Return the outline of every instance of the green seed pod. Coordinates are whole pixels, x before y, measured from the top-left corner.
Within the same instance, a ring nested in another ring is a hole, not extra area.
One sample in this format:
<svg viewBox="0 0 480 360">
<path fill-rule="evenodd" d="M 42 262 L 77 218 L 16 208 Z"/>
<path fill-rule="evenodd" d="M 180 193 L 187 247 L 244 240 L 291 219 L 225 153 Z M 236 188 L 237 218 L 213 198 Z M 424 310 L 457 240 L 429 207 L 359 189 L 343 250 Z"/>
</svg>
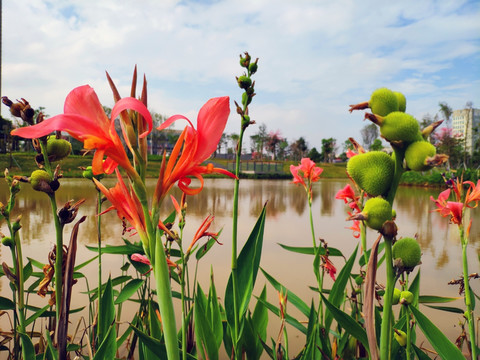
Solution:
<svg viewBox="0 0 480 360">
<path fill-rule="evenodd" d="M 379 115 L 381 116 L 385 116 L 392 112 L 398 111 L 399 107 L 397 97 L 392 91 L 386 88 L 379 88 L 372 93 L 369 103 L 369 106 L 373 114 Z"/>
<path fill-rule="evenodd" d="M 7 236 L 3 237 L 1 241 L 3 245 L 10 247 L 13 247 L 14 246 L 14 242 L 12 238 L 10 236 Z"/>
<path fill-rule="evenodd" d="M 84 178 L 92 180 L 94 176 L 93 174 L 92 167 L 93 166 L 89 166 L 85 168 L 85 169 L 82 173 L 82 175 Z"/>
<path fill-rule="evenodd" d="M 399 303 L 401 294 L 401 290 L 397 289 L 399 288 L 394 288 L 393 296 L 392 299 L 392 303 L 393 305 L 397 305 Z"/>
<path fill-rule="evenodd" d="M 380 119 L 379 123 L 380 127 L 380 133 L 386 140 L 391 141 L 396 141 L 411 142 L 417 140 L 420 130 L 418 121 L 412 116 L 408 114 L 401 112 L 397 111 L 391 113 L 384 117 Z"/>
<path fill-rule="evenodd" d="M 398 92 L 394 92 L 395 96 L 397 97 L 398 107 L 398 111 L 403 112 L 407 111 L 406 110 L 406 99 L 404 95 L 402 93 Z"/>
<path fill-rule="evenodd" d="M 257 63 L 255 62 L 253 63 L 251 63 L 248 68 L 249 68 L 250 73 L 253 74 L 257 71 L 258 67 Z"/>
<path fill-rule="evenodd" d="M 397 342 L 398 342 L 400 346 L 405 347 L 407 343 L 407 336 L 405 332 L 401 330 L 395 329 L 394 330 L 394 336 Z"/>
<path fill-rule="evenodd" d="M 412 292 L 408 291 L 402 291 L 400 295 L 400 303 L 405 305 L 412 304 L 414 300 L 414 296 Z"/>
<path fill-rule="evenodd" d="M 417 141 L 410 144 L 407 148 L 405 152 L 405 158 L 407 165 L 411 170 L 418 171 L 425 171 L 430 169 L 434 166 L 426 164 L 427 158 L 434 157 L 436 154 L 436 148 L 430 142 L 424 141 Z"/>
<path fill-rule="evenodd" d="M 347 164 L 347 171 L 351 178 L 356 182 L 358 186 L 371 196 L 376 196 L 386 194 L 393 180 L 394 172 L 394 160 L 390 156 L 383 152 L 379 151 L 372 151 L 370 152 L 356 155 L 350 159 Z"/>
<path fill-rule="evenodd" d="M 51 189 L 50 184 L 53 180 L 52 178 L 46 171 L 42 170 L 37 170 L 33 171 L 30 177 L 30 182 L 32 186 L 33 189 L 37 191 L 47 192 L 47 193 L 51 192 Z"/>
<path fill-rule="evenodd" d="M 361 275 L 359 275 L 355 277 L 355 282 L 357 285 L 361 285 L 363 283 L 364 279 Z"/>
<path fill-rule="evenodd" d="M 244 75 L 243 75 L 239 77 L 238 77 L 237 81 L 240 88 L 244 89 L 248 89 L 251 85 L 252 84 L 252 80 L 248 77 Z"/>
<path fill-rule="evenodd" d="M 58 161 L 63 159 L 67 157 L 71 153 L 72 149 L 71 143 L 66 140 L 62 139 L 58 139 L 54 136 L 49 136 L 47 140 L 47 153 L 50 161 Z"/>
<path fill-rule="evenodd" d="M 362 212 L 366 217 L 366 225 L 372 229 L 376 230 L 380 230 L 385 222 L 392 219 L 392 208 L 389 202 L 384 199 L 380 197 L 374 197 L 376 198 L 371 198 L 366 202 Z"/>
<path fill-rule="evenodd" d="M 392 252 L 393 258 L 398 266 L 402 267 L 406 270 L 411 270 L 420 263 L 421 257 L 421 249 L 419 243 L 413 238 L 407 237 L 396 241 L 392 248 Z"/>
</svg>

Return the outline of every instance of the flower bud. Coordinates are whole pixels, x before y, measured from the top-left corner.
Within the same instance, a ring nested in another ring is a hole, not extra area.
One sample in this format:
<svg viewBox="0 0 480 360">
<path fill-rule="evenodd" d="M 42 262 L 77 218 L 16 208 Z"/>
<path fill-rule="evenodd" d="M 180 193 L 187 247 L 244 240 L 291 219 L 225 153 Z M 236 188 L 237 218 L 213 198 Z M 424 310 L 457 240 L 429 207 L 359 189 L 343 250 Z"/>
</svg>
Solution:
<svg viewBox="0 0 480 360">
<path fill-rule="evenodd" d="M 16 220 L 12 223 L 12 229 L 13 233 L 14 233 L 20 230 L 21 226 L 20 222 L 21 218 L 21 215 L 19 215 Z"/>
<path fill-rule="evenodd" d="M 399 344 L 399 345 L 403 347 L 406 346 L 407 342 L 407 336 L 405 332 L 401 330 L 395 329 L 394 330 L 394 336 L 397 341 Z"/>
<path fill-rule="evenodd" d="M 83 170 L 82 175 L 84 178 L 92 180 L 94 177 L 93 173 L 92 166 L 88 166 L 84 169 L 86 170 Z"/>
<path fill-rule="evenodd" d="M 399 288 L 394 288 L 394 290 L 392 300 L 392 305 L 396 305 L 398 304 L 400 300 L 401 290 L 397 289 Z"/>
<path fill-rule="evenodd" d="M 14 242 L 12 238 L 10 236 L 7 236 L 3 237 L 1 241 L 3 245 L 7 246 L 11 248 L 14 246 Z"/>
<path fill-rule="evenodd" d="M 248 67 L 250 74 L 254 74 L 257 71 L 258 67 L 257 62 L 253 62 L 255 63 L 251 63 Z"/>
</svg>

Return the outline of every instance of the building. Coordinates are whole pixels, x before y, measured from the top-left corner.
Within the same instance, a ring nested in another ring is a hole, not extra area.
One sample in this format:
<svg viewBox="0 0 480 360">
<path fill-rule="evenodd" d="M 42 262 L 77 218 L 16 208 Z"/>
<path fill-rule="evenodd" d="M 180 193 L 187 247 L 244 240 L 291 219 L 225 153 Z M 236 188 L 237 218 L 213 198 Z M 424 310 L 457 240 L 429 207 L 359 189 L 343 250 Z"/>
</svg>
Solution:
<svg viewBox="0 0 480 360">
<path fill-rule="evenodd" d="M 480 133 L 480 109 L 468 108 L 466 109 L 458 110 L 454 110 L 451 117 L 452 121 L 452 128 L 455 133 L 460 135 L 464 142 L 466 138 L 466 141 L 462 144 L 465 144 L 465 149 L 468 154 L 472 155 L 475 148 L 475 142 L 479 139 Z"/>
</svg>

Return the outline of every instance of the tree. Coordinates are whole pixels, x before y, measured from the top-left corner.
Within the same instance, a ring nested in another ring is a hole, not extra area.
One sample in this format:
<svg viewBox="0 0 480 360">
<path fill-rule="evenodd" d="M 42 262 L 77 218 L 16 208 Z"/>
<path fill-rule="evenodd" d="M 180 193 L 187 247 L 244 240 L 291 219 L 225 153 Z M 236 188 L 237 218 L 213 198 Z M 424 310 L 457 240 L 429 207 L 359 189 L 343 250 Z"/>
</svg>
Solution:
<svg viewBox="0 0 480 360">
<path fill-rule="evenodd" d="M 378 134 L 379 134 L 377 125 L 372 123 L 367 125 L 366 125 L 361 129 L 361 133 L 363 145 L 365 148 L 369 148 L 370 146 L 377 137 L 378 139 Z"/>
<path fill-rule="evenodd" d="M 321 155 L 322 157 L 324 162 L 332 162 L 335 151 L 336 143 L 336 139 L 332 138 L 327 138 L 329 139 L 322 139 L 322 150 Z"/>
<path fill-rule="evenodd" d="M 308 146 L 304 138 L 300 136 L 300 138 L 290 145 L 290 150 L 292 158 L 292 160 L 298 161 L 303 157 L 304 157 L 306 153 L 308 150 Z"/>
<path fill-rule="evenodd" d="M 460 135 L 454 134 L 452 129 L 447 127 L 442 127 L 432 134 L 432 139 L 434 144 L 437 148 L 437 153 L 441 153 L 449 156 L 447 167 L 452 167 L 457 168 L 460 164 L 462 160 L 462 152 L 463 150 L 461 144 L 462 140 Z"/>
<path fill-rule="evenodd" d="M 378 139 L 375 139 L 373 143 L 370 145 L 369 150 L 372 151 L 381 151 L 383 148 L 383 144 L 381 140 L 377 138 Z"/>
<path fill-rule="evenodd" d="M 279 143 L 283 140 L 280 134 L 280 130 L 278 130 L 274 132 L 272 131 L 268 134 L 266 142 L 266 147 L 268 151 L 272 154 L 272 159 L 276 161 L 277 155 L 277 147 Z"/>
<path fill-rule="evenodd" d="M 263 157 L 263 152 L 267 138 L 268 140 L 267 128 L 265 124 L 261 124 L 260 126 L 259 124 L 258 130 L 256 134 L 250 136 L 251 140 L 251 147 L 252 153 L 255 152 L 259 153 L 260 157 Z"/>
<path fill-rule="evenodd" d="M 448 127 L 450 127 L 451 116 L 453 112 L 451 107 L 445 102 L 440 102 L 439 105 L 440 109 L 439 110 L 441 114 L 442 114 L 444 118 L 445 124 Z"/>
<path fill-rule="evenodd" d="M 308 157 L 313 161 L 317 163 L 321 161 L 322 159 L 322 154 L 318 152 L 318 151 L 314 146 L 308 153 Z"/>
<path fill-rule="evenodd" d="M 284 138 L 279 142 L 278 147 L 278 159 L 284 160 L 288 155 L 288 150 L 289 144 L 286 138 Z"/>
</svg>

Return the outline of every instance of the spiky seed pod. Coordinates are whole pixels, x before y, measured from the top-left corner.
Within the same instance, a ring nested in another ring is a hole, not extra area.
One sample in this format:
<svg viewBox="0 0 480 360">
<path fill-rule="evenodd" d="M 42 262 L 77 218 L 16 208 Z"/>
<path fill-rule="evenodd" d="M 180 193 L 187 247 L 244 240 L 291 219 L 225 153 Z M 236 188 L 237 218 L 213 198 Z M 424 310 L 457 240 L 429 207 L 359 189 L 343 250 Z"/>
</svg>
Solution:
<svg viewBox="0 0 480 360">
<path fill-rule="evenodd" d="M 411 170 L 418 171 L 425 171 L 431 169 L 433 166 L 427 163 L 427 158 L 435 157 L 436 153 L 436 148 L 430 142 L 424 141 L 417 141 L 410 144 L 407 148 L 405 152 L 405 158 L 407 165 Z"/>
<path fill-rule="evenodd" d="M 371 196 L 376 196 L 386 194 L 389 189 L 393 179 L 394 173 L 394 161 L 390 155 L 380 151 L 372 151 L 370 152 L 356 155 L 349 160 L 347 164 L 347 171 L 351 178 L 356 182 L 358 186 Z"/>
<path fill-rule="evenodd" d="M 392 252 L 393 258 L 397 266 L 401 267 L 406 270 L 410 271 L 421 262 L 421 249 L 419 244 L 416 239 L 408 237 L 396 241 L 392 248 Z"/>
<path fill-rule="evenodd" d="M 380 230 L 385 222 L 392 219 L 392 208 L 389 202 L 384 199 L 380 197 L 377 197 L 368 199 L 365 204 L 362 212 L 366 219 L 366 225 L 372 229 L 376 230 Z"/>
<path fill-rule="evenodd" d="M 372 94 L 369 102 L 369 106 L 373 114 L 384 116 L 388 115 L 389 113 L 394 112 L 399 110 L 398 100 L 396 95 L 390 90 L 386 88 L 380 88 L 375 90 Z"/>
<path fill-rule="evenodd" d="M 394 288 L 393 296 L 392 299 L 392 303 L 393 305 L 397 305 L 398 304 L 400 300 L 401 290 L 397 289 L 399 288 Z"/>
<path fill-rule="evenodd" d="M 380 134 L 387 140 L 393 142 L 410 142 L 417 141 L 421 135 L 418 121 L 413 116 L 399 111 L 395 111 L 384 117 L 370 114 L 365 114 L 365 117 L 380 126 Z"/>
<path fill-rule="evenodd" d="M 63 159 L 70 155 L 72 148 L 71 143 L 66 140 L 62 139 L 58 139 L 54 136 L 49 136 L 47 140 L 47 153 L 50 161 L 58 161 Z"/>
<path fill-rule="evenodd" d="M 394 93 L 397 98 L 398 106 L 398 111 L 403 112 L 407 111 L 406 110 L 406 99 L 404 95 L 400 92 L 396 92 L 396 90 Z"/>
<path fill-rule="evenodd" d="M 30 177 L 30 182 L 34 190 L 39 191 L 50 193 L 52 190 L 50 186 L 50 184 L 53 180 L 52 178 L 46 171 L 42 170 L 37 170 L 33 171 Z"/>
<path fill-rule="evenodd" d="M 408 291 L 402 291 L 400 295 L 400 303 L 406 305 L 412 304 L 414 300 L 414 296 L 412 292 Z"/>
</svg>

